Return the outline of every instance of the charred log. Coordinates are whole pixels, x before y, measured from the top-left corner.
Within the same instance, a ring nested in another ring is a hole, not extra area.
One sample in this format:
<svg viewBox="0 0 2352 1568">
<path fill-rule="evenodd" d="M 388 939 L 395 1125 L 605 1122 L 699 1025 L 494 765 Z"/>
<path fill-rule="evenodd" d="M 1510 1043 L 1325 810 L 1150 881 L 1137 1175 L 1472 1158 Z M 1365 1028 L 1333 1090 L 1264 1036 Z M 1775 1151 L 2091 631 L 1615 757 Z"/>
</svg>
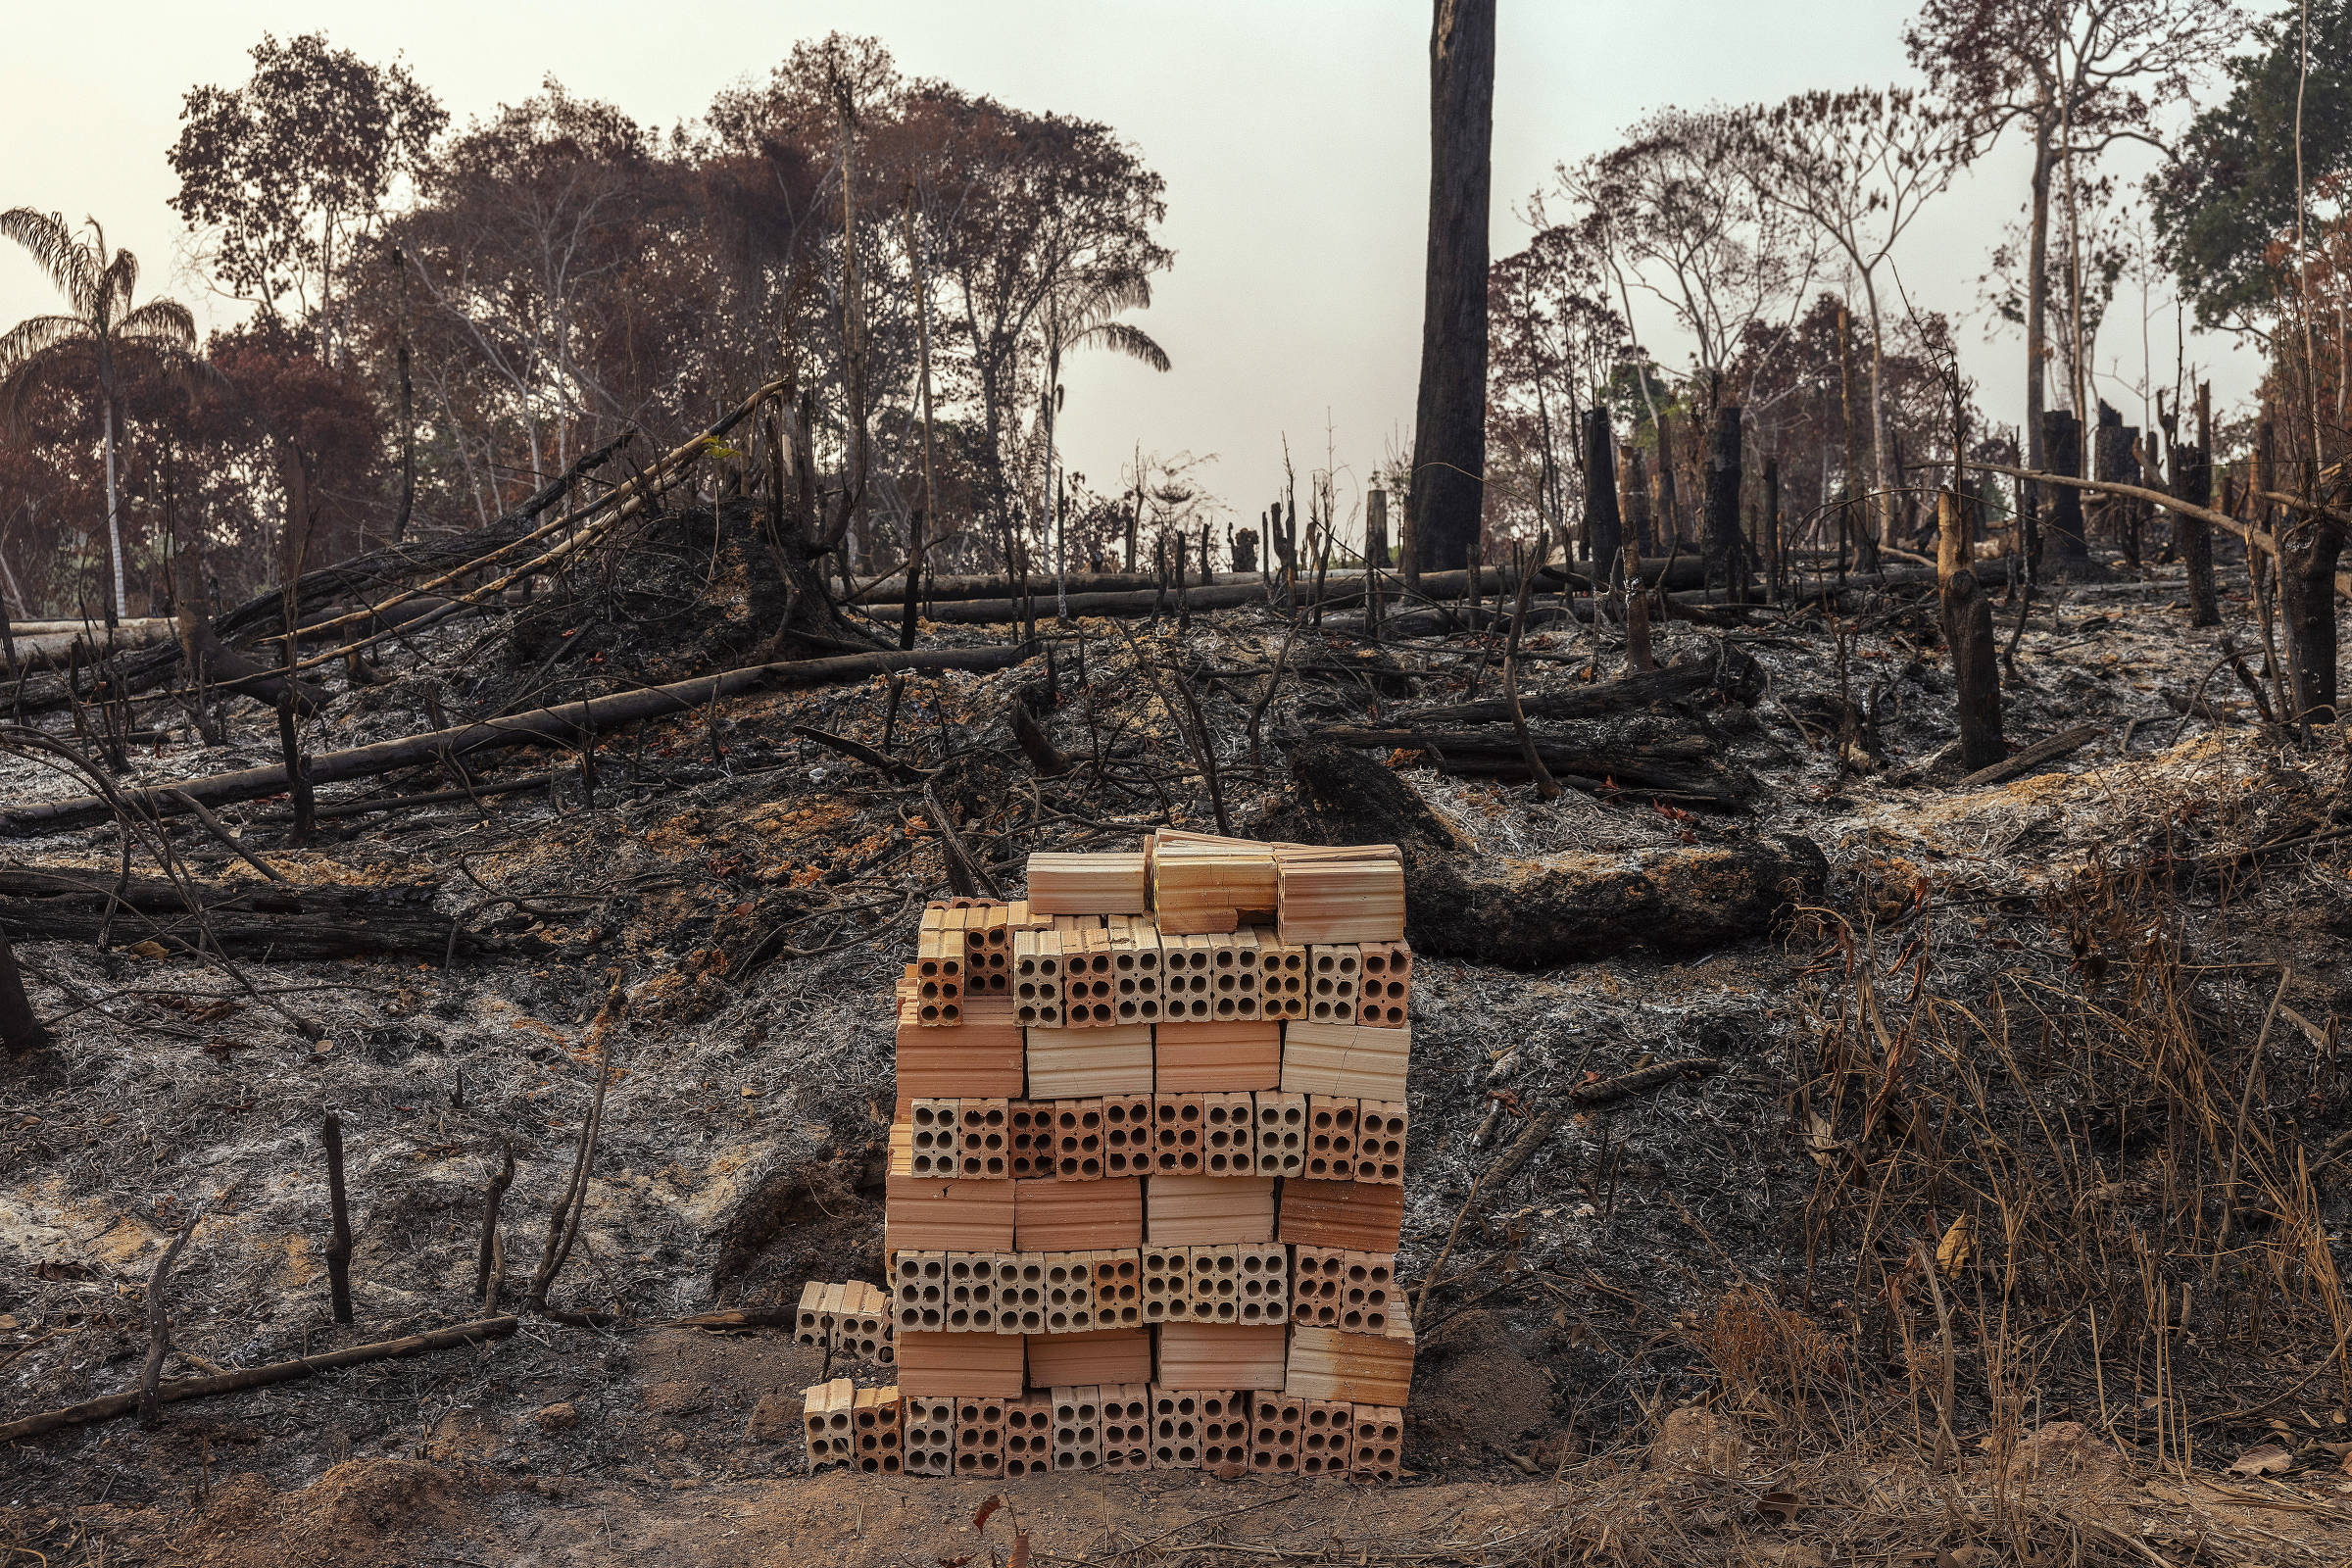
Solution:
<svg viewBox="0 0 2352 1568">
<path fill-rule="evenodd" d="M 1481 858 L 1396 773 L 1360 752 L 1330 745 L 1301 745 L 1292 753 L 1292 785 L 1285 800 L 1258 826 L 1257 836 L 1328 844 L 1395 842 L 1405 857 L 1409 938 L 1418 952 L 1537 969 L 1637 949 L 1687 954 L 1766 936 L 1798 905 L 1820 899 L 1827 880 L 1827 859 L 1812 842 L 1796 834 L 1773 834 L 1736 845 L 1610 854 L 1568 854 L 1502 865 Z"/>
<path fill-rule="evenodd" d="M 765 663 L 640 691 L 624 692 L 310 758 L 308 772 L 313 786 L 380 774 L 405 767 L 515 748 L 578 746 L 605 730 L 702 709 L 713 701 L 767 686 L 813 685 L 904 670 L 997 669 L 1021 662 L 1019 649 L 986 648 L 919 653 L 888 652 L 830 659 Z M 183 808 L 180 793 L 211 806 L 281 794 L 288 788 L 286 768 L 273 765 L 122 792 L 121 798 L 137 808 L 167 815 Z M 27 834 L 97 823 L 115 815 L 115 806 L 104 797 L 82 796 L 56 801 L 0 806 L 0 831 Z"/>
<path fill-rule="evenodd" d="M 187 883 L 153 877 L 121 878 L 109 872 L 17 866 L 0 870 L 0 933 L 17 942 L 95 942 L 103 932 L 118 946 L 153 941 L 171 952 L 192 951 L 210 941 L 230 952 L 270 952 L 279 958 L 388 956 L 438 961 L 448 956 L 545 949 L 542 942 L 477 937 L 433 907 L 437 884 L 305 887 L 278 883 Z M 191 893 L 201 916 L 188 906 Z"/>
</svg>

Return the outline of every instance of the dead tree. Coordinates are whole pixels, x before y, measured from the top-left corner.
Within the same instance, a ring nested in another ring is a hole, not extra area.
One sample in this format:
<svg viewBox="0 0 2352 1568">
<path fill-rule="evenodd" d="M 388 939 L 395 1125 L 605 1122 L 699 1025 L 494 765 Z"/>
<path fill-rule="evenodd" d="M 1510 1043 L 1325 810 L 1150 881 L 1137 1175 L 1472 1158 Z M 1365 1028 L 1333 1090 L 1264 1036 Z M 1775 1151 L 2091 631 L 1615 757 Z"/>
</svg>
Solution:
<svg viewBox="0 0 2352 1568">
<path fill-rule="evenodd" d="M 1504 660 L 1505 691 L 1523 760 L 1533 779 L 1540 800 L 1556 800 L 1562 791 L 1549 772 L 1529 728 L 1520 697 L 1517 674 L 1523 634 L 1536 575 L 1515 545 L 1513 565 L 1520 581 Z"/>
<path fill-rule="evenodd" d="M 2081 574 L 2088 568 L 2089 560 L 2081 492 L 2071 487 L 2058 487 L 2052 499 L 2049 529 L 2055 550 L 2054 569 L 2061 574 Z M 2081 421 L 2067 411 L 2047 411 L 2043 416 L 2043 446 L 2050 470 L 2060 474 L 2075 475 L 2081 473 Z"/>
<path fill-rule="evenodd" d="M 1423 336 L 1406 528 L 1420 569 L 1445 569 L 1467 566 L 1482 533 L 1489 337 L 1488 310 L 1491 156 L 1496 8 L 1494 0 L 1434 0 L 1430 55 L 1431 164 Z"/>
<path fill-rule="evenodd" d="M 483 1313 L 494 1311 L 499 1288 L 503 1281 L 504 1248 L 499 1222 L 503 1199 L 516 1172 L 513 1139 L 505 1140 L 502 1168 L 490 1178 L 485 1192 L 484 1210 L 478 1253 L 474 1298 Z"/>
<path fill-rule="evenodd" d="M 1741 440 L 1741 410 L 1738 404 L 1724 404 L 1716 412 L 1706 474 L 1706 513 L 1703 551 L 1708 586 L 1726 589 L 1737 602 L 1745 577 L 1745 553 L 1739 513 L 1742 476 Z"/>
<path fill-rule="evenodd" d="M 1613 463 L 1614 446 L 1607 408 L 1596 406 L 1582 415 L 1587 473 L 1586 518 L 1587 543 L 1596 583 L 1605 582 L 1606 574 L 1614 570 L 1623 549 L 1624 539 Z"/>
<path fill-rule="evenodd" d="M 288 842 L 296 848 L 306 844 L 314 828 L 315 798 L 307 767 L 307 760 L 300 750 L 293 693 L 290 686 L 280 689 L 274 706 L 284 773 L 289 782 L 293 812 L 293 823 Z M 292 663 L 289 639 L 288 666 Z"/>
<path fill-rule="evenodd" d="M 1957 710 L 1964 772 L 1973 773 L 2006 759 L 1998 676 L 1998 651 L 1989 598 L 1981 585 L 1969 555 L 1966 512 L 1951 492 L 1938 495 L 1938 568 L 1942 628 L 1951 657 L 1957 694 Z"/>
<path fill-rule="evenodd" d="M 905 651 L 915 647 L 918 580 L 926 571 L 925 527 L 937 504 L 934 453 L 931 365 L 928 326 L 928 293 L 921 270 L 923 253 L 915 230 L 916 188 L 910 180 L 906 191 L 906 246 L 915 287 L 921 399 L 923 506 L 911 512 L 900 646 Z M 1126 564 L 1132 569 L 1134 555 L 1134 517 L 1130 516 Z M 1141 511 L 1145 477 L 1139 463 L 1137 477 L 1137 512 Z"/>
<path fill-rule="evenodd" d="M 2202 519 L 2176 513 L 2173 522 L 2174 538 L 2185 566 L 2192 626 L 2217 626 L 2221 624 L 2218 592 L 2214 574 L 2212 528 Z M 2173 489 L 2181 499 L 2200 507 L 2212 506 L 2210 383 L 2200 383 L 2198 390 L 2197 442 L 2193 447 L 2174 449 Z"/>
<path fill-rule="evenodd" d="M 328 1273 L 333 1320 L 341 1326 L 354 1322 L 349 1274 L 353 1246 L 349 1223 L 343 1169 L 343 1148 L 339 1115 L 329 1111 L 323 1119 L 323 1139 L 326 1156 L 332 1235 L 324 1255 Z"/>
<path fill-rule="evenodd" d="M 1673 418 L 1669 412 L 1660 410 L 1655 413 L 1654 427 L 1658 444 L 1655 502 L 1652 511 L 1653 546 L 1663 552 L 1685 538 L 1679 499 Z"/>
<path fill-rule="evenodd" d="M 1626 657 L 1628 670 L 1639 673 L 1652 672 L 1656 668 L 1650 634 L 1649 615 L 1650 587 L 1643 579 L 1639 559 L 1629 544 L 1624 552 L 1623 578 L 1627 595 L 1626 631 Z"/>
<path fill-rule="evenodd" d="M 1652 524 L 1651 507 L 1643 462 L 1639 448 L 1634 442 L 1619 443 L 1616 483 L 1624 536 L 1644 557 L 1657 550 Z"/>
<path fill-rule="evenodd" d="M 48 1036 L 37 1020 L 24 988 L 21 971 L 5 930 L 0 930 L 0 1042 L 12 1054 L 27 1052 L 46 1043 Z"/>
<path fill-rule="evenodd" d="M 2341 525 L 2316 508 L 2287 521 L 2278 532 L 2279 586 L 2295 710 L 2302 722 L 2333 724 L 2336 706 L 2337 627 L 2335 613 L 2335 575 L 2344 538 Z M 2308 498 L 2314 490 L 2308 464 L 2302 488 Z"/>
<path fill-rule="evenodd" d="M 769 453 L 767 523 L 775 558 L 786 586 L 786 608 L 775 634 L 763 652 L 770 661 L 781 658 L 794 641 L 813 637 L 820 644 L 869 645 L 873 640 L 837 610 L 821 565 L 841 545 L 861 504 L 865 488 L 864 442 L 855 443 L 856 460 L 838 491 L 820 491 L 811 444 L 818 419 L 813 394 L 805 394 L 796 405 L 779 398 L 776 417 L 764 422 Z"/>
<path fill-rule="evenodd" d="M 152 1430 L 160 1423 L 160 1386 L 162 1370 L 172 1347 L 172 1334 L 166 1299 L 170 1277 L 181 1251 L 216 1199 L 208 1198 L 199 1201 L 160 1257 L 146 1287 L 144 1306 L 149 1342 L 135 1399 L 142 1426 Z M 220 1196 L 238 1184 L 233 1178 L 228 1187 Z"/>
<path fill-rule="evenodd" d="M 2121 413 L 2103 402 L 2099 403 L 2093 448 L 2094 477 L 2104 481 L 2131 483 L 2140 478 L 2139 467 L 2132 455 L 2140 433 L 2136 427 L 2124 425 Z M 2140 503 L 2129 498 L 2116 498 L 2101 509 L 2107 516 L 2117 519 L 2117 528 L 2128 564 L 2139 565 Z"/>
<path fill-rule="evenodd" d="M 1838 511 L 1839 546 L 1839 571 L 1844 571 L 1850 539 L 1853 546 L 1853 568 L 1866 572 L 1878 570 L 1879 561 L 1877 535 L 1870 509 L 1863 502 L 1866 490 L 1863 480 L 1860 452 L 1861 418 L 1856 400 L 1850 323 L 1847 310 L 1841 304 L 1838 313 L 1841 412 L 1844 442 L 1843 502 Z"/>
<path fill-rule="evenodd" d="M 2270 497 L 2277 491 L 2275 423 L 2267 404 L 2258 422 L 2247 498 L 2248 541 L 2262 540 L 2262 554 L 2248 553 L 2249 575 L 2265 656 L 2264 663 L 2274 699 L 2270 711 L 2282 729 L 2295 728 L 2300 709 L 2288 689 L 2291 681 L 2279 645 L 2282 634 L 2277 626 L 2282 595 L 2279 527 Z"/>
<path fill-rule="evenodd" d="M 549 1235 L 525 1297 L 532 1312 L 549 1314 L 548 1296 L 575 1242 L 586 1199 L 612 1073 L 612 1052 L 609 1035 L 626 1011 L 627 997 L 615 978 L 589 1031 L 589 1040 L 599 1047 L 599 1071 L 594 1097 L 582 1126 L 574 1162 L 565 1188 L 551 1209 Z"/>
</svg>

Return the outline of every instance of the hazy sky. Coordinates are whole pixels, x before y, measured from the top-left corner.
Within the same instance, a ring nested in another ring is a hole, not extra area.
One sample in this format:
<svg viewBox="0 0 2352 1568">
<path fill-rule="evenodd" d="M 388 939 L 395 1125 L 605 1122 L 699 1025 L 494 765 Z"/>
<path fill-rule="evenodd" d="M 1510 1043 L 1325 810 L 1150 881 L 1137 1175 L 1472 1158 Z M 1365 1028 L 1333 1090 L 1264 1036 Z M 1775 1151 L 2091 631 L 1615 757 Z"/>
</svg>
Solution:
<svg viewBox="0 0 2352 1568">
<path fill-rule="evenodd" d="M 372 60 L 402 55 L 461 121 L 530 94 L 548 74 L 662 128 L 701 113 L 722 84 L 763 74 L 795 41 L 836 28 L 878 35 L 909 74 L 938 75 L 1019 106 L 1102 119 L 1133 141 L 1168 181 L 1166 239 L 1178 256 L 1142 322 L 1167 348 L 1175 368 L 1165 375 L 1099 355 L 1076 364 L 1061 428 L 1074 466 L 1110 489 L 1131 449 L 1218 454 L 1203 479 L 1241 513 L 1255 513 L 1278 484 L 1284 434 L 1302 469 L 1322 466 L 1327 426 L 1345 490 L 1402 442 L 1417 375 L 1427 172 L 1427 0 L 1346 4 L 1286 0 L 778 0 L 766 5 L 566 3 L 364 5 L 219 0 L 197 7 L 133 0 L 109 9 L 102 29 L 67 7 L 16 7 L 0 66 L 0 202 L 93 216 L 141 258 L 148 289 L 167 288 L 220 320 L 199 278 L 178 273 L 181 227 L 166 204 L 180 97 L 191 84 L 244 80 L 252 41 L 318 28 Z M 1674 6 L 1502 0 L 1495 105 L 1494 248 L 1498 257 L 1524 243 L 1517 209 L 1558 162 L 1604 149 L 1625 124 L 1655 106 L 1775 99 L 1804 88 L 1907 79 L 1898 33 L 1912 7 L 1900 0 L 1685 0 Z M 1985 338 L 1977 278 L 2023 194 L 2024 159 L 2012 145 L 1984 162 L 1924 216 L 1896 257 L 1910 299 L 1960 318 L 1964 361 L 1993 420 L 2015 420 L 2022 406 L 2022 346 L 2013 335 Z M 2099 348 L 2100 370 L 2121 372 L 2105 394 L 2139 421 L 2140 298 L 2128 283 Z M 0 252 L 0 325 L 54 307 L 45 280 L 12 248 Z M 2187 355 L 2211 365 L 2218 404 L 2247 395 L 2253 355 L 2193 337 Z M 1637 326 L 1662 360 L 1679 360 L 1663 312 L 1637 299 Z M 2170 298 L 2156 301 L 2156 381 L 2169 386 L 2175 350 Z"/>
</svg>

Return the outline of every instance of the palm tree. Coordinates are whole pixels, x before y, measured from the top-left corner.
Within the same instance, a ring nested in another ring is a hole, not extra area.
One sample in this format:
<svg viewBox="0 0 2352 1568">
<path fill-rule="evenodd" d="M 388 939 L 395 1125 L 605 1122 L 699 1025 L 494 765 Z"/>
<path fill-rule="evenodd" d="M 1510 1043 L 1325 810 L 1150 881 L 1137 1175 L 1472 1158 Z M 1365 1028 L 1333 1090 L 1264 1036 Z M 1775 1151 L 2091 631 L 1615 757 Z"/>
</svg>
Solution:
<svg viewBox="0 0 2352 1568">
<path fill-rule="evenodd" d="M 32 317 L 0 336 L 0 428 L 21 429 L 26 405 L 38 388 L 95 383 L 102 402 L 113 589 L 109 618 L 122 614 L 125 601 L 125 579 L 117 484 L 117 409 L 126 372 L 142 366 L 183 370 L 195 358 L 196 326 L 189 309 L 172 299 L 154 299 L 134 308 L 131 301 L 138 275 L 138 261 L 127 249 L 107 253 L 103 231 L 95 220 L 85 220 L 90 237 L 78 238 L 60 216 L 21 207 L 0 212 L 0 235 L 27 249 L 66 298 L 69 314 Z"/>
<path fill-rule="evenodd" d="M 1042 411 L 1046 441 L 1044 515 L 1054 530 L 1057 585 L 1057 619 L 1068 620 L 1064 520 L 1054 506 L 1054 425 L 1062 401 L 1061 363 L 1064 356 L 1086 347 L 1102 346 L 1137 360 L 1163 373 L 1171 368 L 1167 354 L 1152 337 L 1134 324 L 1114 319 L 1119 312 L 1150 307 L 1152 296 L 1149 281 L 1141 275 L 1123 274 L 1106 279 L 1082 277 L 1071 287 L 1048 297 L 1045 333 L 1046 384 Z"/>
</svg>

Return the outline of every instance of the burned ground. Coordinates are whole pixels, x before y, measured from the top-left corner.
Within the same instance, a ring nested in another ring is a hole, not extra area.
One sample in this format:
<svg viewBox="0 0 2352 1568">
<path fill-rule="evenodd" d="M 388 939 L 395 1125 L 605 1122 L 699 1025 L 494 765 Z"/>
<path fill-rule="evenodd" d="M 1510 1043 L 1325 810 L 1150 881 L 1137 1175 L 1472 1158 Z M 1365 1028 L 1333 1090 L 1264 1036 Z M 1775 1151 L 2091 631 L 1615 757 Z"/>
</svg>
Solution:
<svg viewBox="0 0 2352 1568">
<path fill-rule="evenodd" d="M 145 1349 L 144 1282 L 193 1205 L 219 1193 L 172 1276 L 173 1374 L 244 1367 L 471 1318 L 483 1187 L 511 1142 L 519 1171 L 504 1206 L 509 1309 L 538 1261 L 609 1053 L 611 1077 L 578 1245 L 550 1296 L 556 1309 L 476 1349 L 397 1360 L 20 1442 L 0 1455 L 0 1541 L 55 1561 L 545 1561 L 660 1553 L 688 1561 L 926 1561 L 1004 1544 L 1004 1523 L 973 1534 L 974 1485 L 798 1478 L 797 1392 L 827 1369 L 779 1330 L 663 1327 L 688 1313 L 784 1310 L 808 1279 L 878 1278 L 880 1172 L 891 1103 L 889 997 L 921 902 L 947 890 L 941 808 L 984 872 L 1012 892 L 1029 849 L 1129 847 L 1152 824 L 1401 842 L 1412 860 L 1418 964 L 1403 1281 L 1426 1292 L 1403 1488 L 1205 1486 L 1196 1477 L 1050 1478 L 1005 1489 L 1054 1561 L 1218 1560 L 1209 1540 L 1369 1561 L 1845 1561 L 1845 1552 L 2027 1545 L 2095 1561 L 2271 1561 L 2255 1531 L 2320 1543 L 2348 1523 L 2332 1480 L 2347 1450 L 2346 1304 L 2333 1262 L 2352 1200 L 2352 1095 L 2339 1060 L 2352 817 L 2342 738 L 2278 736 L 2163 574 L 2037 598 L 2005 684 L 2013 744 L 2092 723 L 2099 737 L 2042 772 L 1961 788 L 1931 599 L 1861 580 L 1821 608 L 1672 621 L 1658 637 L 1680 694 L 1612 708 L 1622 635 L 1560 619 L 1531 635 L 1519 685 L 1543 746 L 1622 769 L 1549 800 L 1425 748 L 1350 746 L 1333 730 L 1442 727 L 1415 715 L 1498 696 L 1500 640 L 1244 609 L 1063 627 L 1019 666 L 733 697 L 569 751 L 401 774 L 392 788 L 480 798 L 329 817 L 309 847 L 289 848 L 282 801 L 226 808 L 228 825 L 291 882 L 368 890 L 431 884 L 434 914 L 492 946 L 469 957 L 288 961 L 260 938 L 200 960 L 126 915 L 105 951 L 10 923 L 54 1047 L 8 1062 L 0 1131 L 0 1384 L 12 1416 L 129 1388 Z M 375 652 L 384 680 L 336 693 L 304 741 L 321 752 L 459 720 L 741 664 L 763 646 L 780 605 L 750 513 L 691 511 L 551 588 Z M 342 1117 L 356 1232 L 354 1326 L 327 1317 L 321 1116 Z M 143 747 L 123 781 L 170 781 L 270 760 L 270 715 L 231 702 L 227 745 Z M 2068 1420 L 2087 1426 L 2094 1507 L 2006 1479 Z M 14 843 L 17 866 L 116 871 L 124 842 L 115 824 Z M 261 874 L 181 815 L 170 840 L 195 877 L 243 887 Z M 86 788 L 58 759 L 0 758 L 0 794 L 17 803 Z M 2283 1481 L 2214 1477 L 2262 1441 L 2288 1451 Z M 1013 734 L 1024 703 L 1063 761 L 1042 769 Z M 922 646 L 983 645 L 1004 630 L 939 624 Z M 321 791 L 326 808 L 386 794 L 375 780 Z M 2225 618 L 2249 642 L 2242 574 Z"/>
</svg>

